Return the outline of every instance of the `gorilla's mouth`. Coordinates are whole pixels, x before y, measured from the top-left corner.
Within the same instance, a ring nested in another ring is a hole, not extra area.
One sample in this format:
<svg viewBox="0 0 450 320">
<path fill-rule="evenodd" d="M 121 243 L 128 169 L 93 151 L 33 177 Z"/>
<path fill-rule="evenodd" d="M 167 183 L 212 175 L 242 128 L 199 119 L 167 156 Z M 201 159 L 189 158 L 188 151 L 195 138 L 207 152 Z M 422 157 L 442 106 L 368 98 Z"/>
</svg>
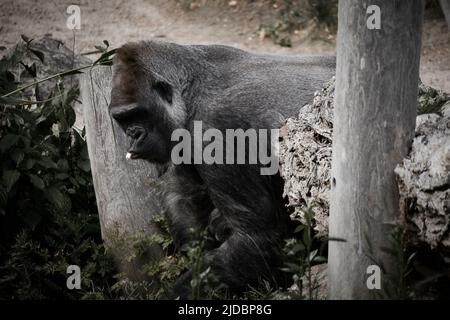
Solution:
<svg viewBox="0 0 450 320">
<path fill-rule="evenodd" d="M 137 159 L 141 157 L 140 156 L 138 153 L 134 152 L 127 152 L 126 157 L 127 160 L 133 159 Z"/>
</svg>

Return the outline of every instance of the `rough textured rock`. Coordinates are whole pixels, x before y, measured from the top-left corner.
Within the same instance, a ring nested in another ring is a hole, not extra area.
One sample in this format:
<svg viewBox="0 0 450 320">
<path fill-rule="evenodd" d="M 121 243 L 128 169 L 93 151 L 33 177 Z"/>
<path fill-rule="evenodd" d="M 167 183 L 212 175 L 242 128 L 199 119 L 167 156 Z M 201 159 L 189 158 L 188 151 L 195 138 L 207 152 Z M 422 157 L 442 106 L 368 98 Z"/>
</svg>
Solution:
<svg viewBox="0 0 450 320">
<path fill-rule="evenodd" d="M 411 232 L 411 241 L 415 243 L 425 243 L 433 249 L 440 245 L 450 251 L 450 172 L 450 98 L 447 94 L 421 84 L 418 99 L 418 112 L 423 114 L 417 117 L 416 132 L 411 153 L 396 169 L 403 208 L 404 217 Z M 281 131 L 280 156 L 280 172 L 285 182 L 284 192 L 293 211 L 291 218 L 303 221 L 302 211 L 307 205 L 315 204 L 315 229 L 322 238 L 328 234 L 328 217 L 329 211 L 328 196 L 330 181 L 332 122 L 334 91 L 334 78 L 323 89 L 316 93 L 312 103 L 304 106 L 297 117 L 288 119 Z"/>
<path fill-rule="evenodd" d="M 399 188 L 405 215 L 417 239 L 413 240 L 424 242 L 430 245 L 433 249 L 441 245 L 450 250 L 450 232 L 449 228 L 450 220 L 450 101 L 443 106 L 441 114 L 424 114 L 417 117 L 416 126 L 416 133 L 410 154 L 394 171 L 398 176 Z"/>
<path fill-rule="evenodd" d="M 297 117 L 288 119 L 281 132 L 282 140 L 280 144 L 280 172 L 285 182 L 284 193 L 288 196 L 289 205 L 293 210 L 291 218 L 303 221 L 302 211 L 306 206 L 315 205 L 315 230 L 322 236 L 326 236 L 328 232 L 329 198 L 328 194 L 330 187 L 331 149 L 334 89 L 334 78 L 320 91 L 316 93 L 312 104 L 304 106 Z"/>
</svg>

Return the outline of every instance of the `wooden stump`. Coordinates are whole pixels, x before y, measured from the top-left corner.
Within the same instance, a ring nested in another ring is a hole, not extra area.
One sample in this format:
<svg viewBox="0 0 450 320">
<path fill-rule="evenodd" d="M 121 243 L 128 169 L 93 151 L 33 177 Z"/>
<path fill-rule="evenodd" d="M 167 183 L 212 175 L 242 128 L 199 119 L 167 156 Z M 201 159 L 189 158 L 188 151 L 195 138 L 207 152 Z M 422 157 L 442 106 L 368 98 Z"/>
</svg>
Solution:
<svg viewBox="0 0 450 320">
<path fill-rule="evenodd" d="M 443 12 L 445 16 L 449 30 L 450 32 L 450 0 L 440 0 L 440 4 Z"/>
<path fill-rule="evenodd" d="M 402 270 L 395 252 L 392 238 L 396 232 L 394 226 L 399 220 L 399 195 L 394 169 L 408 153 L 414 134 L 418 88 L 420 54 L 424 4 L 422 0 L 399 1 L 383 0 L 360 1 L 356 0 L 341 0 L 339 4 L 336 78 L 332 157 L 329 232 L 330 237 L 344 239 L 345 241 L 330 241 L 328 262 L 330 299 L 341 299 L 398 298 L 402 293 Z M 380 29 L 369 28 L 367 10 L 370 5 L 375 5 L 381 13 Z"/>
<path fill-rule="evenodd" d="M 110 99 L 112 72 L 112 67 L 94 67 L 83 75 L 80 81 L 81 96 L 84 108 L 83 112 L 89 155 L 101 226 L 102 237 L 118 261 L 121 271 L 126 273 L 130 279 L 137 280 L 145 278 L 139 269 L 141 265 L 150 261 L 161 258 L 163 253 L 160 247 L 153 245 L 149 245 L 145 253 L 130 259 L 130 255 L 133 255 L 133 243 L 146 239 L 159 230 L 152 222 L 152 218 L 161 213 L 158 204 L 156 182 L 160 171 L 157 166 L 142 160 L 126 160 L 127 140 L 126 136 L 110 116 L 108 110 Z"/>
</svg>

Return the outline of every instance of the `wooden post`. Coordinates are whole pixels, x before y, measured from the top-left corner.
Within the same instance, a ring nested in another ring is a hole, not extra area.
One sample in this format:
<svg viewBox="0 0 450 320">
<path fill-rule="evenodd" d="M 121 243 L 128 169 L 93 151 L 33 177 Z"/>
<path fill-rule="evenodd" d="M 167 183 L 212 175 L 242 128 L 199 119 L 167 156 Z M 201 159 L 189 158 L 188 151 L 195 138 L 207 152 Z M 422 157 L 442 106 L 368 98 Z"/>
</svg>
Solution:
<svg viewBox="0 0 450 320">
<path fill-rule="evenodd" d="M 101 226 L 102 236 L 107 247 L 111 248 L 120 265 L 121 270 L 134 280 L 144 279 L 139 269 L 140 265 L 162 256 L 162 250 L 156 246 L 149 246 L 145 255 L 128 261 L 127 257 L 131 254 L 132 242 L 149 236 L 158 231 L 152 223 L 152 216 L 161 213 L 155 193 L 155 181 L 158 176 L 158 169 L 155 165 L 139 160 L 127 161 L 125 157 L 127 146 L 126 136 L 112 119 L 109 114 L 108 107 L 110 100 L 112 72 L 111 67 L 95 67 L 81 77 L 80 86 L 82 100 L 84 108 L 83 112 L 89 155 Z"/>
<path fill-rule="evenodd" d="M 450 0 L 440 0 L 440 2 L 441 8 L 443 12 L 446 19 L 447 25 L 449 30 L 448 30 L 450 33 Z"/>
<path fill-rule="evenodd" d="M 393 169 L 407 154 L 414 134 L 418 88 L 421 39 L 424 5 L 423 0 L 340 0 L 338 14 L 337 65 L 332 162 L 330 212 L 330 237 L 342 238 L 347 242 L 330 241 L 329 252 L 329 298 L 334 299 L 347 299 L 394 298 L 396 288 L 392 280 L 398 279 L 397 269 L 399 263 L 382 247 L 390 247 L 389 237 L 393 230 L 389 223 L 396 223 L 399 213 L 399 197 Z M 376 273 L 369 265 L 378 265 L 381 269 L 381 289 L 376 289 L 376 279 L 369 280 L 374 289 L 370 290 L 367 285 L 368 278 Z M 377 24 L 372 20 L 368 29 L 367 21 L 376 11 L 366 9 L 376 4 L 380 10 L 380 29 L 372 28 Z"/>
</svg>

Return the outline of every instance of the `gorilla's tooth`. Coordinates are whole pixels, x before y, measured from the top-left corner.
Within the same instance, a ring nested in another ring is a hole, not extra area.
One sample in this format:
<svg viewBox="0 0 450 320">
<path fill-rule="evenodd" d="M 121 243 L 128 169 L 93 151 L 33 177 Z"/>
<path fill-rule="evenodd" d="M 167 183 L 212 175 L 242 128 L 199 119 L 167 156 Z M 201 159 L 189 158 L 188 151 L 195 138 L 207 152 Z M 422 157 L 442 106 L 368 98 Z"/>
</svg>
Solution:
<svg viewBox="0 0 450 320">
<path fill-rule="evenodd" d="M 126 158 L 127 160 L 131 159 L 132 155 L 130 152 L 127 152 L 126 154 Z"/>
</svg>

